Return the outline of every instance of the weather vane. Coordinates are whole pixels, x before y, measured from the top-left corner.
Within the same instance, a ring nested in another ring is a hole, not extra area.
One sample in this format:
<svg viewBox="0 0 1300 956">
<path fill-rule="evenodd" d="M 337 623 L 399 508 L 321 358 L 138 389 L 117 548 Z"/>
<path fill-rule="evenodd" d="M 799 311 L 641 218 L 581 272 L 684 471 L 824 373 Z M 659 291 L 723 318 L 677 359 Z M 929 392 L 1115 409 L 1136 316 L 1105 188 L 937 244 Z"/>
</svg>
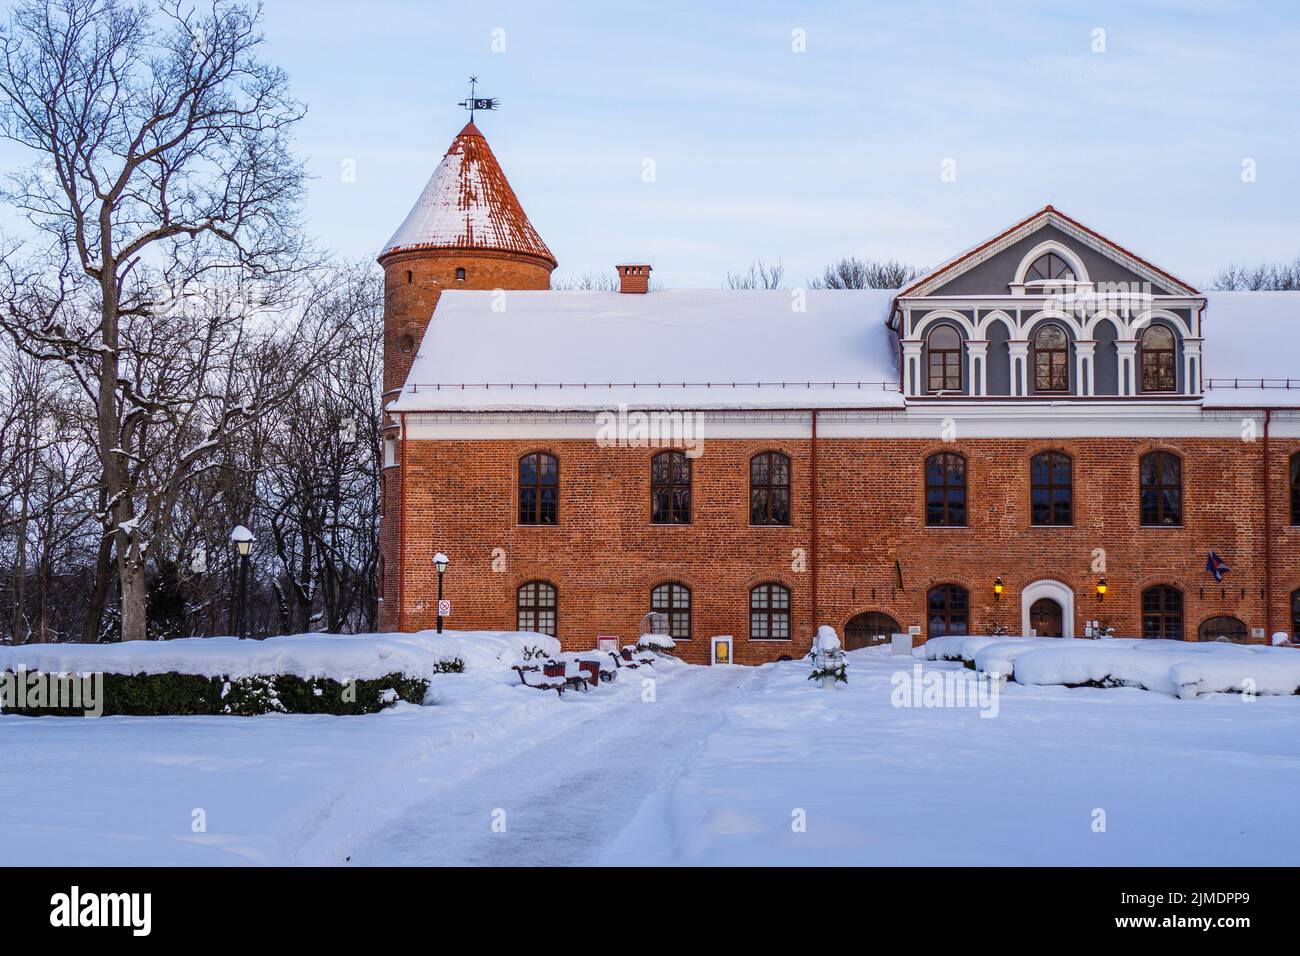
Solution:
<svg viewBox="0 0 1300 956">
<path fill-rule="evenodd" d="M 477 76 L 470 76 L 470 92 L 469 97 L 457 105 L 471 112 L 470 121 L 473 122 L 475 110 L 493 110 L 498 108 L 500 104 L 497 98 L 476 98 L 475 93 L 477 81 Z"/>
</svg>

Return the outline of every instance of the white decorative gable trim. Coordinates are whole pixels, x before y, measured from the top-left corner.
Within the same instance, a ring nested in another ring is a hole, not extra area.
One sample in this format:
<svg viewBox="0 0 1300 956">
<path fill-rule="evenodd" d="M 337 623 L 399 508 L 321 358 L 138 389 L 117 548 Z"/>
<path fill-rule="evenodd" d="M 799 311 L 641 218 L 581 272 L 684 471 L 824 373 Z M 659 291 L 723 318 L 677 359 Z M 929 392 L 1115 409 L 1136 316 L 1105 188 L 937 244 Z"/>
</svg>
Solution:
<svg viewBox="0 0 1300 956">
<path fill-rule="evenodd" d="M 1047 225 L 1051 225 L 1081 244 L 1116 261 L 1156 286 L 1168 288 L 1176 294 L 1198 295 L 1196 290 L 1153 268 L 1118 245 L 1103 238 L 1049 207 L 1004 233 L 936 268 L 907 287 L 899 295 L 899 299 L 928 296 L 944 285 L 990 259 Z M 1015 280 L 1021 283 L 1026 265 L 1033 261 L 1034 256 L 1021 264 Z M 1068 260 L 1080 266 L 1077 256 L 1071 255 Z"/>
</svg>

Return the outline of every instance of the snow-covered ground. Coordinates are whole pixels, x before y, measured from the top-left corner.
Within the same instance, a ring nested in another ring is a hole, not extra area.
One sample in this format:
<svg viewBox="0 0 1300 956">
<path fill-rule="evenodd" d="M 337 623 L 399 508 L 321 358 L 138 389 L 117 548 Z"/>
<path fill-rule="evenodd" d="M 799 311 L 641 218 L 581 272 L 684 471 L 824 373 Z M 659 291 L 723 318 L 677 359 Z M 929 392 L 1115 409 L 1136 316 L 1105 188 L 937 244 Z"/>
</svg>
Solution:
<svg viewBox="0 0 1300 956">
<path fill-rule="evenodd" d="M 977 705 L 979 676 L 955 663 L 895 659 L 873 650 L 851 652 L 848 684 L 824 690 L 807 680 L 807 662 L 713 669 L 662 662 L 649 689 L 633 671 L 586 694 L 557 695 L 518 686 L 516 675 L 489 654 L 463 674 L 433 676 L 429 707 L 404 704 L 367 717 L 276 715 L 252 718 L 0 718 L 0 738 L 9 784 L 0 803 L 0 837 L 8 863 L 135 864 L 293 863 L 339 865 L 430 863 L 793 864 L 1282 864 L 1300 856 L 1295 782 L 1300 779 L 1300 697 L 1210 694 L 1191 701 L 1141 690 L 1007 685 L 992 707 L 894 706 L 931 700 L 909 686 L 916 674 L 945 676 Z"/>
</svg>

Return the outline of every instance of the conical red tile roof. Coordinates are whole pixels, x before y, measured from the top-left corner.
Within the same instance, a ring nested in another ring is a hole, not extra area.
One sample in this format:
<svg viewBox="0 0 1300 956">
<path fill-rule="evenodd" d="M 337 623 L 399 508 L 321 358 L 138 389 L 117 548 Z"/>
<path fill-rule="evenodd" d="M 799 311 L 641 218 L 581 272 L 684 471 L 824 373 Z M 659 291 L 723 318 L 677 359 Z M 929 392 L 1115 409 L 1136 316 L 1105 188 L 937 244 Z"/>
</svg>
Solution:
<svg viewBox="0 0 1300 956">
<path fill-rule="evenodd" d="M 411 211 L 384 248 L 381 256 L 400 251 L 437 248 L 499 251 L 535 255 L 555 265 L 556 260 L 529 220 L 485 138 L 471 120 L 456 137 Z"/>
</svg>

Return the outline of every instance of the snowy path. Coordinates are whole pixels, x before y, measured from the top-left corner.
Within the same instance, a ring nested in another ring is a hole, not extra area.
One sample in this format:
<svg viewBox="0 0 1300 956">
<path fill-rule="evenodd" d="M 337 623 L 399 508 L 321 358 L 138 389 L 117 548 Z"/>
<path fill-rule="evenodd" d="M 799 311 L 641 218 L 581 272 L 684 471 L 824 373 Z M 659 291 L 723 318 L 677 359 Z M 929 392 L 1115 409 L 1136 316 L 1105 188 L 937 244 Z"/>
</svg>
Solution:
<svg viewBox="0 0 1300 956">
<path fill-rule="evenodd" d="M 594 710 L 586 720 L 551 733 L 542 731 L 498 760 L 469 775 L 433 788 L 428 799 L 390 820 L 352 853 L 353 865 L 574 865 L 592 862 L 653 793 L 663 789 L 675 771 L 696 753 L 743 687 L 759 675 L 750 668 L 684 668 L 658 683 L 654 702 L 642 702 L 638 686 L 622 689 L 625 700 Z"/>
</svg>

